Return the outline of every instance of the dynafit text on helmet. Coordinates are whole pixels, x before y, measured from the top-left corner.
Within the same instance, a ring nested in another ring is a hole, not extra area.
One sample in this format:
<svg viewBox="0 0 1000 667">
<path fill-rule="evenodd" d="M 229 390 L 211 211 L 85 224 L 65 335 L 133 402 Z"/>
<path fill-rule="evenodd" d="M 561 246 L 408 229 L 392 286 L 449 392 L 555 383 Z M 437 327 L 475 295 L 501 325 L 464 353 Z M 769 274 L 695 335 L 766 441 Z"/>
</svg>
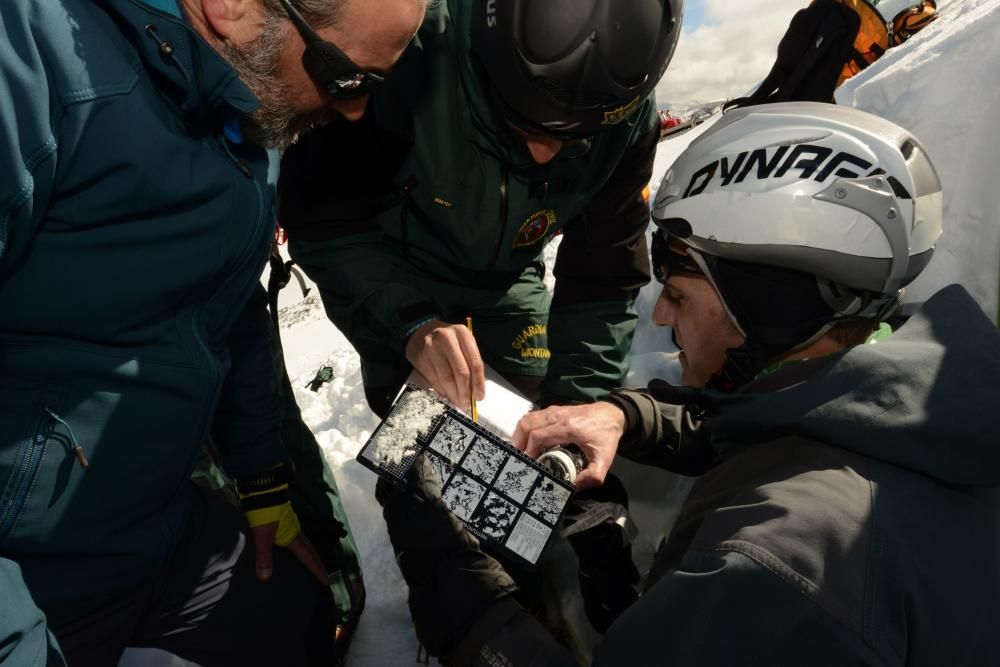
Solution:
<svg viewBox="0 0 1000 667">
<path fill-rule="evenodd" d="M 941 181 L 918 138 L 895 124 L 852 109 L 814 103 L 782 103 L 731 111 L 683 152 L 664 177 L 653 207 L 653 218 L 660 230 L 654 237 L 654 264 L 658 270 L 688 259 L 714 284 L 734 325 L 746 339 L 742 346 L 728 352 L 726 365 L 715 379 L 717 388 L 732 389 L 751 379 L 772 357 L 810 344 L 838 323 L 853 320 L 884 320 L 898 305 L 902 289 L 927 266 L 942 230 Z M 684 256 L 669 250 L 671 241 L 683 246 Z"/>
</svg>

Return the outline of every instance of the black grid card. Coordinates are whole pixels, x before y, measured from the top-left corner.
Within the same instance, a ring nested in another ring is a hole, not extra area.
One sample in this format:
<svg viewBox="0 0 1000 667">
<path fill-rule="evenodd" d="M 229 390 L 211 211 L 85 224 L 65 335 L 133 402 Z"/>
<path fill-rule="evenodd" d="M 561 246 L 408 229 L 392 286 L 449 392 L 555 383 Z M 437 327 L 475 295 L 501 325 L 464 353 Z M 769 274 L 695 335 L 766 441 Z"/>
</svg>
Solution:
<svg viewBox="0 0 1000 667">
<path fill-rule="evenodd" d="M 434 394 L 407 384 L 388 416 L 378 427 L 357 456 L 359 463 L 398 483 L 403 483 L 407 472 L 420 452 L 433 464 L 442 483 L 441 494 L 445 504 L 464 522 L 468 530 L 479 538 L 534 565 L 559 521 L 564 508 L 574 488 L 522 453 L 501 437 L 442 402 Z"/>
</svg>

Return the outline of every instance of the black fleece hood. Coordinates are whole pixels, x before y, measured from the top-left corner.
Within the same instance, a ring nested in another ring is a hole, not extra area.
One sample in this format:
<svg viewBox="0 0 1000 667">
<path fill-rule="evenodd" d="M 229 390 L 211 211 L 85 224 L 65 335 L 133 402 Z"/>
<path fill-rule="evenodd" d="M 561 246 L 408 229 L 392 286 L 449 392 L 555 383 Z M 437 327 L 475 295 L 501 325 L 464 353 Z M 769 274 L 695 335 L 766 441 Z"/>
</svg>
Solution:
<svg viewBox="0 0 1000 667">
<path fill-rule="evenodd" d="M 869 457 L 914 470 L 952 485 L 1000 487 L 1000 332 L 963 288 L 954 284 L 935 294 L 907 323 L 885 341 L 849 349 L 843 353 L 794 365 L 748 385 L 742 393 L 725 395 L 708 392 L 704 397 L 712 405 L 708 422 L 716 444 L 723 450 L 729 443 L 777 433 L 797 433 Z M 766 389 L 786 373 L 799 374 L 806 370 L 804 378 L 773 392 Z"/>
</svg>

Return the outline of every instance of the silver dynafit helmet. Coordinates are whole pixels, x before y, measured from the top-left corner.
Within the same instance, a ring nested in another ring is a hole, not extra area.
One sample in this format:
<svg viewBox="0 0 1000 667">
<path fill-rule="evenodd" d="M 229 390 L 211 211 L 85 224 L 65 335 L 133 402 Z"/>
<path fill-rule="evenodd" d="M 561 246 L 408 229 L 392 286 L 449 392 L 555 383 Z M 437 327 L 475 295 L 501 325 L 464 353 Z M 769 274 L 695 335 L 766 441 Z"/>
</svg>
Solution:
<svg viewBox="0 0 1000 667">
<path fill-rule="evenodd" d="M 858 305 L 845 302 L 841 293 L 829 295 L 834 312 L 857 316 L 874 316 L 926 267 L 942 229 L 942 196 L 940 180 L 921 143 L 907 130 L 885 119 L 854 109 L 829 104 L 792 102 L 747 107 L 729 112 L 679 156 L 662 180 L 653 205 L 653 219 L 664 231 L 694 249 L 719 258 L 796 270 L 817 276 L 821 282 L 868 294 L 864 312 L 849 312 Z"/>
<path fill-rule="evenodd" d="M 746 107 L 728 113 L 679 155 L 659 187 L 651 214 L 659 229 L 653 239 L 654 268 L 661 281 L 671 270 L 700 271 L 712 282 L 729 317 L 745 338 L 741 347 L 727 350 L 725 363 L 709 385 L 727 392 L 753 379 L 772 360 L 814 342 L 841 321 L 879 322 L 888 317 L 898 304 L 902 289 L 927 266 L 942 230 L 942 197 L 940 180 L 921 143 L 910 132 L 886 120 L 854 109 L 819 103 L 793 102 Z"/>
</svg>

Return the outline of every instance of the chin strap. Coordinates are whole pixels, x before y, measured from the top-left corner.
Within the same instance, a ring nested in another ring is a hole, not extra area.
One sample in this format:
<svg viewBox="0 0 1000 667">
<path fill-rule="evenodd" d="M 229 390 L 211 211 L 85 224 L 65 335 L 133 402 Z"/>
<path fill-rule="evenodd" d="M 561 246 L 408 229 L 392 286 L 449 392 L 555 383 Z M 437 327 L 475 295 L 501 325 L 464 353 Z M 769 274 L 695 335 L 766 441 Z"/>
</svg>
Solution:
<svg viewBox="0 0 1000 667">
<path fill-rule="evenodd" d="M 711 377 L 706 386 L 711 389 L 725 393 L 732 393 L 752 380 L 766 365 L 767 359 L 762 346 L 754 343 L 747 339 L 740 347 L 726 349 L 725 360 L 721 369 Z"/>
<path fill-rule="evenodd" d="M 720 370 L 710 378 L 707 387 L 724 393 L 731 393 L 753 380 L 772 363 L 778 356 L 791 353 L 809 346 L 830 331 L 840 320 L 835 319 L 816 324 L 818 328 L 813 334 L 804 340 L 797 341 L 791 340 L 762 343 L 748 336 L 740 347 L 727 349 L 725 361 Z"/>
</svg>

